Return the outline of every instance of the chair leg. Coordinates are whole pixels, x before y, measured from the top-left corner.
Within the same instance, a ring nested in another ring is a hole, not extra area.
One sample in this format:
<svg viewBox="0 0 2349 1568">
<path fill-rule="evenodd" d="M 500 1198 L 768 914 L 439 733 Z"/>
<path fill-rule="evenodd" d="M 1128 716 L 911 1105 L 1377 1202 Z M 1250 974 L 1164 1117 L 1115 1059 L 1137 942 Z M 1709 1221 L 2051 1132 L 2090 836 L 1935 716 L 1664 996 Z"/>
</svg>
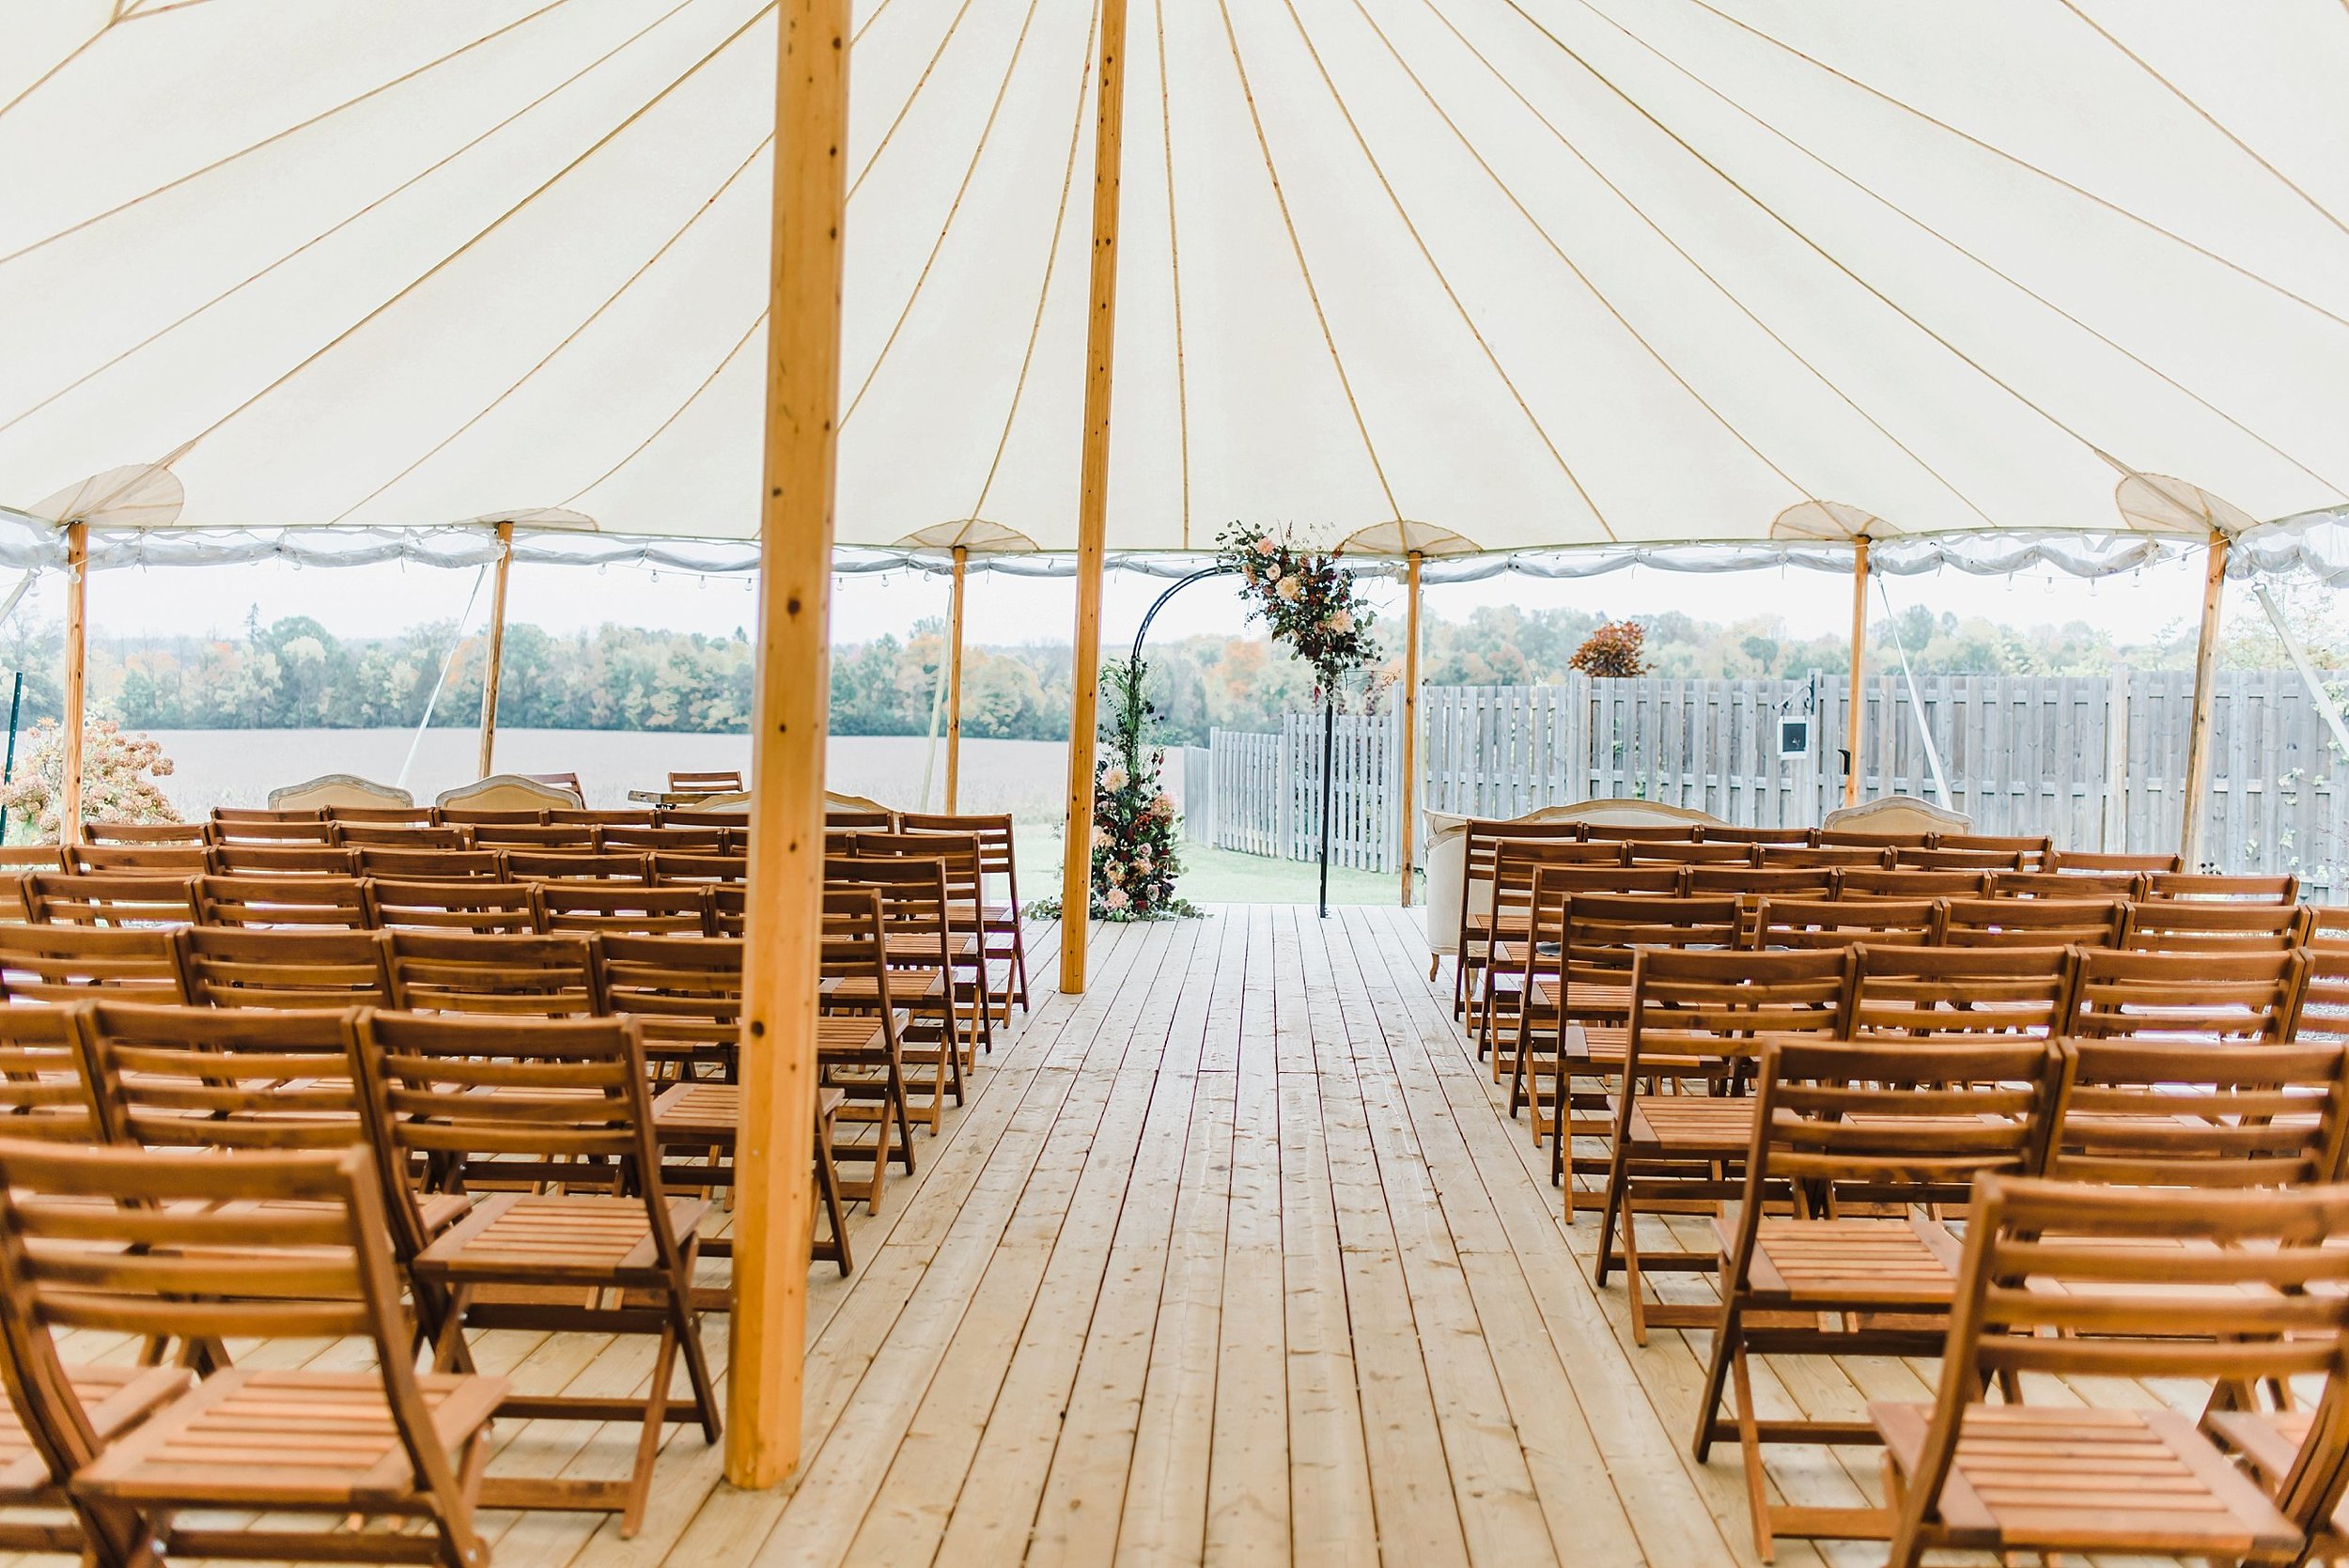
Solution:
<svg viewBox="0 0 2349 1568">
<path fill-rule="evenodd" d="M 1764 1563 L 1774 1562 L 1774 1539 L 1756 1417 L 1754 1411 L 1748 1357 L 1741 1343 L 1734 1352 L 1731 1364 L 1737 1427 L 1757 1552 Z"/>
<path fill-rule="evenodd" d="M 1704 1389 L 1698 1409 L 1698 1421 L 1692 1447 L 1692 1455 L 1699 1464 L 1709 1462 L 1714 1429 L 1729 1371 L 1732 1346 L 1742 1343 L 1742 1319 L 1734 1304 L 1725 1304 L 1721 1322 L 1715 1332 L 1708 1360 Z"/>
<path fill-rule="evenodd" d="M 817 1193 L 830 1224 L 836 1262 L 841 1277 L 848 1277 L 852 1266 L 836 1165 L 830 1146 L 834 1136 L 831 1119 L 826 1118 L 819 1126 L 815 1154 L 815 1172 Z"/>
<path fill-rule="evenodd" d="M 700 1314 L 692 1309 L 691 1291 L 691 1254 L 681 1281 L 685 1294 L 673 1293 L 670 1310 L 676 1325 L 674 1331 L 680 1345 L 695 1406 L 695 1418 L 708 1443 L 716 1444 L 723 1434 L 718 1396 L 700 1336 Z"/>
<path fill-rule="evenodd" d="M 665 1421 L 669 1385 L 673 1376 L 678 1336 L 673 1326 L 663 1331 L 656 1356 L 633 1468 L 629 1483 L 618 1534 L 623 1539 L 632 1538 L 640 1528 Z"/>
</svg>

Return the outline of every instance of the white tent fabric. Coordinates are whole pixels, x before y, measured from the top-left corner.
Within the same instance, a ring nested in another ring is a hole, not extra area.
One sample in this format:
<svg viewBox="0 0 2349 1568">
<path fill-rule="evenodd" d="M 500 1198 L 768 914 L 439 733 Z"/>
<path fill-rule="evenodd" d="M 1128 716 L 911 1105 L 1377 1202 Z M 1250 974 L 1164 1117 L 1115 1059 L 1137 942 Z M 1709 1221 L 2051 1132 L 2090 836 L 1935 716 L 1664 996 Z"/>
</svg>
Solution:
<svg viewBox="0 0 2349 1568">
<path fill-rule="evenodd" d="M 2349 505 L 2349 15 L 2335 6 L 2224 8 L 2185 0 L 1132 0 L 1109 542 L 1123 552 L 1199 551 L 1230 520 L 1296 525 L 1328 540 L 1405 525 L 1492 552 L 1447 567 L 1582 570 L 1705 542 L 1828 556 L 1855 525 L 1940 562 L 1969 534 L 2008 536 L 1969 559 L 2054 558 L 2083 571 L 2140 566 L 2153 544 Z M 724 564 L 756 530 L 774 16 L 757 0 L 0 0 L 0 510 L 37 530 L 88 520 L 107 559 L 153 551 L 473 557 L 490 520 L 514 520 L 524 549 Z M 854 34 L 839 538 L 857 547 L 1073 548 L 1081 395 L 1095 0 L 864 0 Z M 2266 547 L 2274 558 L 2341 559 L 2304 520 Z M 1515 552 L 1587 546 L 1579 566 Z"/>
</svg>

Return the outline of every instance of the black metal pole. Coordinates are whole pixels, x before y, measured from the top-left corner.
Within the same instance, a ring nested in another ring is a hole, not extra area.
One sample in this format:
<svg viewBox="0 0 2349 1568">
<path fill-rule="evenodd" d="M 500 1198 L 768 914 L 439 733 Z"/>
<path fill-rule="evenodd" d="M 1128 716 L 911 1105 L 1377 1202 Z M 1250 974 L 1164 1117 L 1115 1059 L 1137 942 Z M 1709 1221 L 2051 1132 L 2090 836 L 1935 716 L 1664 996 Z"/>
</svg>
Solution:
<svg viewBox="0 0 2349 1568">
<path fill-rule="evenodd" d="M 20 670 L 14 674 L 8 728 L 5 763 L 0 763 L 0 784 L 11 783 L 12 779 L 23 685 L 23 673 Z M 0 843 L 5 843 L 7 825 L 7 808 L 0 805 Z"/>
<path fill-rule="evenodd" d="M 1325 694 L 1319 844 L 1319 917 L 1326 921 L 1329 914 L 1329 883 L 1333 778 L 1334 705 Z"/>
</svg>

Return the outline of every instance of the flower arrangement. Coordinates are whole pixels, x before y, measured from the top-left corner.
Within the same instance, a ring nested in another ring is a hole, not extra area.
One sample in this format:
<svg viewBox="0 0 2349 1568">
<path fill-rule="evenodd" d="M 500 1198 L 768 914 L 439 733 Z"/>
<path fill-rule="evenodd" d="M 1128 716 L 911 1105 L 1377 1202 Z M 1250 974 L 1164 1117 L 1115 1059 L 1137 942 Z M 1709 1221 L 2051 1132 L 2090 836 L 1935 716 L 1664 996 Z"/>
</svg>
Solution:
<svg viewBox="0 0 2349 1568">
<path fill-rule="evenodd" d="M 1261 616 L 1275 639 L 1314 670 L 1318 694 L 1333 704 L 1346 676 L 1377 661 L 1378 648 L 1369 635 L 1375 615 L 1334 553 L 1302 550 L 1288 532 L 1277 536 L 1262 529 L 1235 523 L 1219 537 L 1219 561 L 1241 575 L 1252 618 Z"/>
<path fill-rule="evenodd" d="M 85 819 L 151 823 L 180 822 L 180 815 L 152 780 L 172 774 L 174 767 L 160 743 L 145 736 L 125 736 L 117 721 L 92 718 L 85 725 L 83 780 Z M 30 734 L 27 753 L 11 782 L 0 788 L 0 808 L 5 808 L 12 830 L 30 832 L 29 842 L 56 844 L 61 831 L 65 737 L 56 720 L 43 719 Z"/>
<path fill-rule="evenodd" d="M 1110 753 L 1097 767 L 1091 832 L 1090 904 L 1095 918 L 1124 922 L 1193 915 L 1198 910 L 1174 895 L 1174 879 L 1181 869 L 1175 804 L 1160 784 L 1164 751 L 1147 744 L 1155 710 L 1143 693 L 1147 663 L 1133 660 L 1109 666 L 1102 676 L 1112 701 Z"/>
</svg>

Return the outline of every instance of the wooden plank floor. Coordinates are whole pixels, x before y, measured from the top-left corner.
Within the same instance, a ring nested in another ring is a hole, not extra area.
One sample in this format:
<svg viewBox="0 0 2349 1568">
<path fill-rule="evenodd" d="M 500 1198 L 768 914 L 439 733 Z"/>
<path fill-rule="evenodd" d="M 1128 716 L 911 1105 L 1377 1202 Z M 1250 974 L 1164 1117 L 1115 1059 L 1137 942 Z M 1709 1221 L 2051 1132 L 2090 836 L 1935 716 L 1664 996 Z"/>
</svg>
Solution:
<svg viewBox="0 0 2349 1568">
<path fill-rule="evenodd" d="M 1082 998 L 1048 990 L 1055 931 L 1036 930 L 1036 1007 L 1002 1039 L 941 1138 L 917 1138 L 918 1175 L 891 1181 L 880 1215 L 854 1217 L 855 1275 L 812 1274 L 802 1470 L 786 1489 L 740 1494 L 723 1483 L 720 1452 L 682 1426 L 670 1431 L 643 1531 L 628 1542 L 605 1515 L 490 1514 L 485 1521 L 500 1568 L 724 1568 L 737 1564 L 1222 1563 L 1702 1565 L 1754 1562 L 1734 1446 L 1701 1467 L 1688 1453 L 1706 1335 L 1662 1332 L 1633 1349 L 1622 1291 L 1589 1284 L 1590 1220 L 1569 1234 L 1542 1155 L 1448 1016 L 1449 988 L 1430 986 L 1416 916 L 1399 910 L 1221 907 L 1199 921 L 1099 929 Z M 486 1336 L 478 1359 L 533 1389 L 626 1393 L 648 1375 L 649 1343 L 512 1333 Z M 1870 1397 L 1930 1398 L 1931 1368 L 1887 1359 L 1806 1358 L 1758 1370 L 1762 1412 L 1856 1417 Z M 503 1425 L 493 1472 L 624 1475 L 631 1434 L 616 1426 L 535 1421 Z M 1873 1451 L 1787 1450 L 1769 1460 L 1786 1500 L 1855 1503 L 1875 1486 Z M 1882 1545 L 1788 1542 L 1781 1563 L 1880 1564 Z M 2133 1403 L 2154 1396 L 2127 1385 L 2056 1393 Z M 713 1314 L 705 1332 L 722 1368 L 725 1319 Z M 256 1353 L 295 1363 L 302 1350 L 273 1343 Z"/>
</svg>

